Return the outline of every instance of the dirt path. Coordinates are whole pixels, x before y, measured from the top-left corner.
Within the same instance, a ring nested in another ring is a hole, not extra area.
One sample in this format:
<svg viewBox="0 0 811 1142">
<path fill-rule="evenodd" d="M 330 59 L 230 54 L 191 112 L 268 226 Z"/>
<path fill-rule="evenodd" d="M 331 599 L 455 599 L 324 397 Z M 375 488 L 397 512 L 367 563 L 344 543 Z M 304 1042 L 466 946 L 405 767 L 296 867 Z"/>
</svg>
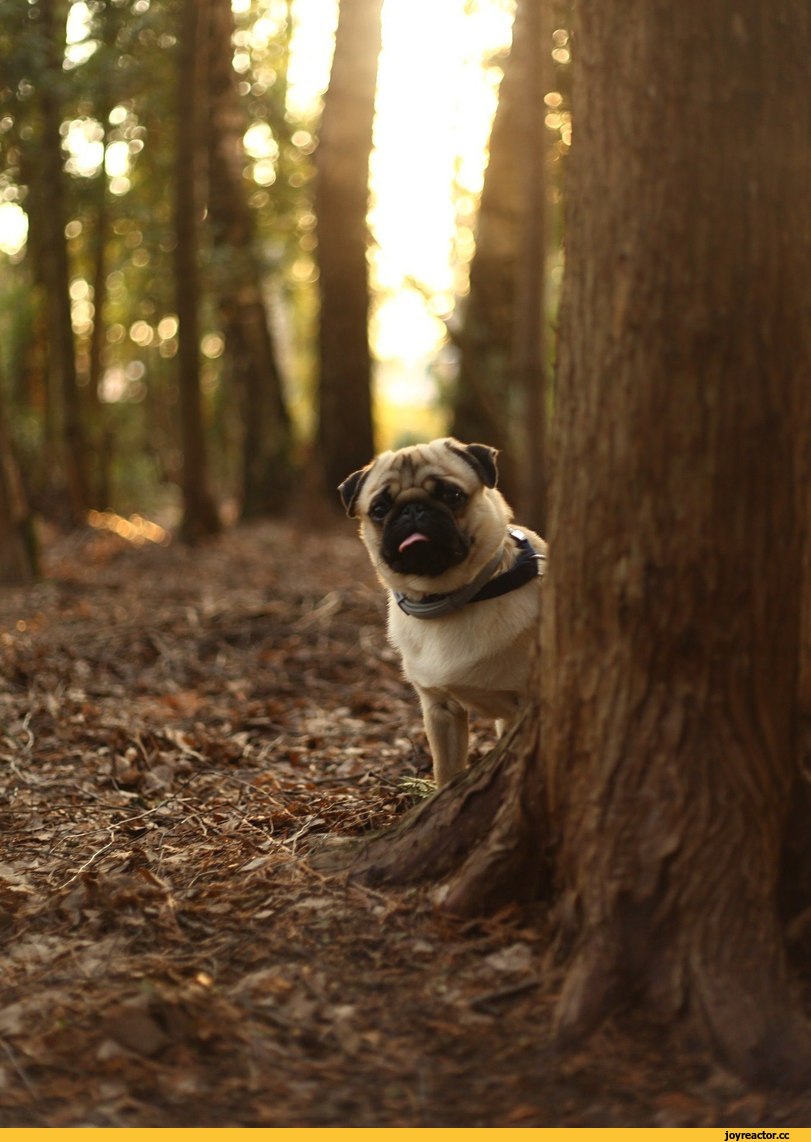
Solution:
<svg viewBox="0 0 811 1142">
<path fill-rule="evenodd" d="M 545 963 L 545 922 L 541 909 L 513 911 L 479 923 L 456 922 L 434 911 L 429 891 L 379 893 L 322 876 L 308 865 L 302 843 L 317 833 L 352 834 L 386 826 L 414 801 L 410 780 L 430 773 L 418 711 L 383 637 L 383 602 L 358 541 L 344 529 L 316 540 L 283 524 L 241 528 L 198 550 L 133 546 L 111 535 L 88 531 L 52 548 L 44 582 L 0 597 L 0 1126 L 183 1126 L 804 1125 L 811 1121 L 811 1098 L 790 1100 L 748 1094 L 698 1054 L 664 1052 L 657 1032 L 633 1024 L 605 1029 L 582 1055 L 558 1058 L 551 1045 L 551 1007 L 557 982 L 555 966 Z"/>
</svg>

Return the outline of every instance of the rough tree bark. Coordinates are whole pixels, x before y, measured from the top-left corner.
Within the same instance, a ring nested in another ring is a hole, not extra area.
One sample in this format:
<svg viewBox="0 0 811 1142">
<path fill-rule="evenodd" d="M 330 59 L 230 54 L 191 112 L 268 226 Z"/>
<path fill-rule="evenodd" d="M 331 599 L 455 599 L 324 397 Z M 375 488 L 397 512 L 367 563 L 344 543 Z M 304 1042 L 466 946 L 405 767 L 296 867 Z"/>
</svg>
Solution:
<svg viewBox="0 0 811 1142">
<path fill-rule="evenodd" d="M 798 693 L 809 468 L 811 341 L 811 104 L 807 97 L 811 12 L 801 0 L 721 0 L 713 6 L 634 0 L 623 6 L 581 0 L 575 18 L 574 143 L 569 185 L 567 264 L 561 324 L 550 524 L 550 553 L 542 620 L 540 772 L 518 748 L 510 762 L 499 749 L 480 773 L 465 775 L 422 809 L 414 833 L 397 838 L 409 879 L 430 877 L 432 826 L 466 824 L 476 808 L 464 790 L 492 772 L 518 812 L 522 794 L 535 807 L 544 842 L 553 842 L 555 912 L 569 959 L 556 1022 L 562 1043 L 580 1042 L 622 1003 L 635 1002 L 666 1023 L 685 1015 L 726 1063 L 752 1083 L 801 1083 L 811 1075 L 811 1041 L 788 977 L 779 902 L 791 825 L 807 833 L 807 820 L 788 816 L 799 775 Z M 490 861 L 488 900 L 501 899 L 523 866 L 495 860 L 508 830 L 493 814 L 482 814 L 473 860 Z M 476 908 L 476 876 L 466 876 L 462 855 L 450 903 Z M 368 875 L 381 867 L 385 841 L 369 845 L 358 867 Z M 535 878 L 543 856 L 536 837 L 526 874 Z M 383 871 L 390 883 L 401 874 L 397 866 Z"/>
<path fill-rule="evenodd" d="M 552 812 L 561 825 L 560 882 L 578 929 L 577 951 L 560 1004 L 561 1034 L 576 1037 L 589 1030 L 632 990 L 667 1017 L 687 1008 L 734 1067 L 749 1077 L 790 1077 L 808 1068 L 809 1035 L 789 995 L 776 895 L 788 800 L 797 762 L 796 702 L 806 498 L 799 481 L 809 440 L 808 377 L 811 372 L 811 178 L 811 113 L 806 74 L 811 42 L 811 12 L 798 0 L 672 5 L 639 0 L 623 8 L 582 0 L 576 30 L 574 124 L 567 251 L 573 267 L 564 287 L 557 403 L 557 461 L 551 523 L 553 569 L 547 585 L 544 643 L 555 665 L 544 675 L 543 737 Z"/>
<path fill-rule="evenodd" d="M 201 63 L 201 42 L 200 13 L 197 0 L 183 0 L 181 9 L 177 80 L 177 131 L 175 181 L 175 281 L 178 322 L 178 355 L 184 510 L 181 532 L 185 541 L 192 542 L 219 531 L 220 522 L 208 484 L 208 472 L 200 381 L 198 231 L 200 216 L 200 159 L 203 151 L 200 135 L 200 113 L 205 100 Z"/>
<path fill-rule="evenodd" d="M 374 452 L 370 355 L 367 332 L 369 303 L 367 254 L 368 238 L 367 226 L 369 157 L 371 149 L 378 60 L 381 42 L 380 14 L 383 0 L 341 0 L 329 87 L 325 97 L 316 158 L 315 209 L 317 224 L 320 309 L 319 332 L 319 411 L 317 436 L 319 459 L 326 486 L 331 494 L 348 473 L 367 463 Z"/>
<path fill-rule="evenodd" d="M 256 253 L 253 214 L 247 199 L 244 171 L 246 159 L 242 138 L 248 125 L 236 86 L 233 59 L 234 18 L 230 0 L 208 0 L 207 12 L 209 119 L 208 200 L 213 242 L 221 253 L 217 282 L 226 346 L 226 357 L 241 409 L 243 477 L 241 516 L 246 518 L 282 511 L 291 490 L 291 428 L 262 286 L 262 274 Z"/>
</svg>

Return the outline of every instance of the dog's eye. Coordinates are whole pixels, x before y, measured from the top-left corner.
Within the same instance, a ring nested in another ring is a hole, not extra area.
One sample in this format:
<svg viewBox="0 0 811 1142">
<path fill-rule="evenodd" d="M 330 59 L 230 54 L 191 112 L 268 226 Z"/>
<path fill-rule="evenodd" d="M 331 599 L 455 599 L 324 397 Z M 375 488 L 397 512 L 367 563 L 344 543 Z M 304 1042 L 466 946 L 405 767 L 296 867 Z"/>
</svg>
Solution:
<svg viewBox="0 0 811 1142">
<path fill-rule="evenodd" d="M 443 503 L 447 506 L 453 509 L 461 507 L 466 501 L 468 497 L 461 489 L 451 485 L 444 485 L 441 492 L 441 498 Z"/>
<path fill-rule="evenodd" d="M 369 513 L 371 519 L 376 522 L 382 522 L 389 511 L 392 503 L 391 497 L 387 491 L 379 496 L 371 505 Z"/>
</svg>

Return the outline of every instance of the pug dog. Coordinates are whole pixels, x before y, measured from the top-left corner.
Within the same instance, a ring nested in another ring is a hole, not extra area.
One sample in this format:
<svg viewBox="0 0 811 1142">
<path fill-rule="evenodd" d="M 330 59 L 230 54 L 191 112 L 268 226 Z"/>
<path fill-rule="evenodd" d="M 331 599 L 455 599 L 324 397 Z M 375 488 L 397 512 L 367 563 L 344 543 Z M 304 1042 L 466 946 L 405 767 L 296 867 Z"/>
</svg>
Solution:
<svg viewBox="0 0 811 1142">
<path fill-rule="evenodd" d="M 468 746 L 468 714 L 473 710 L 496 719 L 498 732 L 518 715 L 528 689 L 530 663 L 538 634 L 541 580 L 546 558 L 546 544 L 536 533 L 511 526 L 512 512 L 497 485 L 497 449 L 479 443 L 465 444 L 449 437 L 380 454 L 366 467 L 349 475 L 338 488 L 348 516 L 360 519 L 360 533 L 380 582 L 388 589 L 388 639 L 401 656 L 404 673 L 419 695 L 437 786 L 443 786 L 466 766 Z"/>
</svg>

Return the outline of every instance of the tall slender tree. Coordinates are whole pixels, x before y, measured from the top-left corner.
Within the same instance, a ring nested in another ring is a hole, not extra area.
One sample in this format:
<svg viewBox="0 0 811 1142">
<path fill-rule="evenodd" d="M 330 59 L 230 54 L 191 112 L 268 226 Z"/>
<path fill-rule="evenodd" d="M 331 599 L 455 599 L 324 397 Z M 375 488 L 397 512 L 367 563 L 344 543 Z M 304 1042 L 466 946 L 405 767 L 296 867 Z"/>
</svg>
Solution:
<svg viewBox="0 0 811 1142">
<path fill-rule="evenodd" d="M 88 426 L 94 445 L 89 477 L 95 503 L 104 508 L 112 502 L 111 478 L 113 447 L 113 434 L 107 410 L 100 398 L 100 391 L 108 326 L 106 319 L 108 286 L 107 280 L 110 269 L 110 240 L 114 221 L 106 165 L 109 141 L 109 116 L 115 105 L 117 71 L 111 64 L 117 37 L 124 18 L 120 8 L 110 0 L 103 0 L 95 6 L 93 30 L 100 39 L 100 64 L 93 82 L 95 113 L 101 128 L 102 164 L 93 189 L 93 225 L 89 240 L 92 252 L 90 279 L 93 301 L 93 319 L 87 358 L 87 392 Z"/>
<path fill-rule="evenodd" d="M 325 97 L 316 158 L 315 206 L 317 225 L 320 309 L 319 332 L 319 405 L 317 437 L 321 465 L 327 487 L 334 490 L 347 473 L 367 462 L 374 451 L 370 353 L 368 339 L 369 296 L 367 254 L 368 238 L 366 217 L 368 208 L 369 158 L 371 151 L 378 59 L 381 43 L 380 19 L 382 0 L 341 0 L 329 87 Z"/>
<path fill-rule="evenodd" d="M 520 335 L 523 373 L 531 366 L 527 354 L 539 324 L 535 313 L 529 328 L 522 324 L 523 306 L 533 304 L 525 295 L 539 271 L 539 252 L 534 250 L 531 268 L 522 248 L 526 238 L 537 239 L 536 221 L 545 201 L 540 187 L 534 185 L 531 200 L 528 194 L 528 172 L 538 173 L 536 150 L 543 138 L 543 120 L 538 107 L 530 107 L 536 96 L 540 43 L 537 26 L 539 0 L 518 0 L 511 49 L 506 59 L 489 144 L 489 155 L 476 227 L 476 247 L 470 270 L 470 289 L 464 305 L 461 331 L 455 336 L 461 355 L 450 431 L 460 439 L 485 441 L 503 450 L 500 462 L 503 487 L 512 500 L 516 498 L 518 485 L 515 457 L 524 444 L 513 427 L 519 420 L 522 397 L 516 379 L 516 352 Z M 540 129 L 533 128 L 540 116 Z"/>
<path fill-rule="evenodd" d="M 291 430 L 263 287 L 262 274 L 256 251 L 254 217 L 247 199 L 244 171 L 246 159 L 242 138 L 248 125 L 236 86 L 233 64 L 234 18 L 230 0 L 208 0 L 207 40 L 208 44 L 208 201 L 213 241 L 221 256 L 214 285 L 223 322 L 227 361 L 241 410 L 243 471 L 242 516 L 249 517 L 279 511 L 285 504 L 291 485 Z"/>
<path fill-rule="evenodd" d="M 0 385 L 0 584 L 14 583 L 20 584 L 29 582 L 38 572 L 38 564 L 33 521 L 10 437 L 7 429 L 4 394 Z"/>
<path fill-rule="evenodd" d="M 47 65 L 40 74 L 38 102 L 41 128 L 40 144 L 32 171 L 33 224 L 40 229 L 33 244 L 38 256 L 38 275 L 42 288 L 46 315 L 49 398 L 54 414 L 52 424 L 56 434 L 66 488 L 69 513 L 74 523 L 82 522 L 89 506 L 88 461 L 85 421 L 77 375 L 75 347 L 71 318 L 70 277 L 66 231 L 68 219 L 61 129 L 62 123 L 61 96 L 63 80 L 62 62 L 65 40 L 66 5 L 59 0 L 37 0 L 39 31 Z"/>
<path fill-rule="evenodd" d="M 201 110 L 205 105 L 205 93 L 202 43 L 204 33 L 200 25 L 201 7 L 196 0 L 181 0 L 177 82 L 177 127 L 175 181 L 175 246 L 176 304 L 178 319 L 178 358 L 183 475 L 184 512 L 181 531 L 185 540 L 192 542 L 219 530 L 219 518 L 210 490 L 200 380 L 200 330 L 199 325 L 200 285 L 198 259 L 202 196 L 200 164 L 203 151 L 201 136 Z"/>
<path fill-rule="evenodd" d="M 547 483 L 548 471 L 547 416 L 549 339 L 548 334 L 546 276 L 547 246 L 547 169 L 548 151 L 544 98 L 549 89 L 553 23 L 551 0 L 522 1 L 517 7 L 513 35 L 513 50 L 519 52 L 519 65 L 523 65 L 524 81 L 519 113 L 522 119 L 517 131 L 524 143 L 523 199 L 522 224 L 518 239 L 513 353 L 512 360 L 517 401 L 522 412 L 523 440 L 514 432 L 513 446 L 522 459 L 518 513 L 521 520 L 543 535 L 547 528 Z"/>
</svg>

